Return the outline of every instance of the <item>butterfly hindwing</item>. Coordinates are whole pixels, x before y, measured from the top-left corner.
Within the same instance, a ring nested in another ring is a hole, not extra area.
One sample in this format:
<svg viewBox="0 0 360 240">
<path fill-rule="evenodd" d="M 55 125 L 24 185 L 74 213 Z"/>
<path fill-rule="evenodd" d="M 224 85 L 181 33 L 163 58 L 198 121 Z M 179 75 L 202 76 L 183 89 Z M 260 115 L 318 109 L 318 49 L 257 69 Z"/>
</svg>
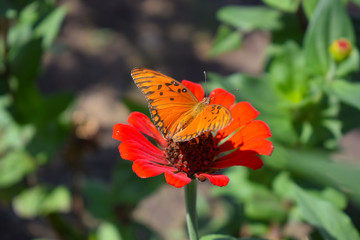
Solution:
<svg viewBox="0 0 360 240">
<path fill-rule="evenodd" d="M 193 138 L 198 136 L 203 133 L 209 131 L 217 131 L 225 127 L 229 124 L 232 119 L 231 112 L 225 107 L 221 105 L 213 104 L 209 104 L 211 105 L 206 106 L 202 112 L 183 130 L 179 132 L 173 136 L 173 140 L 179 142 L 183 141 L 187 141 Z"/>
</svg>

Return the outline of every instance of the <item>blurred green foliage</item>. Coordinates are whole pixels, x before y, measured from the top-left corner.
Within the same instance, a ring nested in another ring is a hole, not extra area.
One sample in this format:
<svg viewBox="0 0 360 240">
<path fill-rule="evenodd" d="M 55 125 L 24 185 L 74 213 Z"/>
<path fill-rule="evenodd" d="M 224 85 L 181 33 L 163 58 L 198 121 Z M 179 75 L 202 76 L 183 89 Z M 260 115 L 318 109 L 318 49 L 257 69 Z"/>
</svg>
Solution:
<svg viewBox="0 0 360 240">
<path fill-rule="evenodd" d="M 52 156 L 64 142 L 68 136 L 70 128 L 69 121 L 64 115 L 65 111 L 72 101 L 73 96 L 64 94 L 45 96 L 40 93 L 36 86 L 36 79 L 41 70 L 43 54 L 48 51 L 58 33 L 66 12 L 65 7 L 57 7 L 54 1 L 17 1 L 1 1 L 0 12 L 1 35 L 0 44 L 0 127 L 0 196 L 3 204 L 12 206 L 18 216 L 24 218 L 32 218 L 40 216 L 50 216 L 59 212 L 69 212 L 71 207 L 71 192 L 66 186 L 51 186 L 38 180 L 37 176 L 41 167 L 48 163 Z"/>
<path fill-rule="evenodd" d="M 289 37 L 291 24 L 278 24 L 283 28 L 270 28 L 266 25 L 258 25 L 258 29 L 273 32 L 276 36 L 275 41 L 268 48 L 268 61 L 265 72 L 260 77 L 253 77 L 238 73 L 226 77 L 213 73 L 209 74 L 209 85 L 211 89 L 221 87 L 229 90 L 238 89 L 238 101 L 250 101 L 261 113 L 260 118 L 268 123 L 272 131 L 275 148 L 273 156 L 264 158 L 266 167 L 254 173 L 247 169 L 232 169 L 228 171 L 231 181 L 228 187 L 223 189 L 214 189 L 215 196 L 222 196 L 226 199 L 236 199 L 229 212 L 240 211 L 249 222 L 250 235 L 265 236 L 271 232 L 275 222 L 281 231 L 291 224 L 305 222 L 318 230 L 311 233 L 311 239 L 317 239 L 321 236 L 325 239 L 360 239 L 358 230 L 358 219 L 353 219 L 346 214 L 353 210 L 358 211 L 360 204 L 360 166 L 347 163 L 342 160 L 336 161 L 335 153 L 339 148 L 339 141 L 345 133 L 360 126 L 359 98 L 360 94 L 359 80 L 355 74 L 360 69 L 359 54 L 352 22 L 344 6 L 350 1 L 331 0 L 299 1 L 262 0 L 278 14 L 277 19 L 301 12 L 302 6 L 308 21 L 306 30 L 302 34 L 300 44 Z M 236 24 L 236 6 L 228 6 L 219 10 L 218 18 L 227 29 L 227 35 L 246 32 L 247 26 Z M 332 59 L 329 50 L 330 45 L 339 38 L 345 38 L 352 43 L 352 54 L 342 62 L 337 62 Z M 214 56 L 228 51 L 218 51 L 227 40 L 221 41 L 220 32 L 213 48 Z M 251 11 L 259 14 L 250 15 L 256 17 L 263 13 L 264 7 L 252 7 Z M 269 24 L 272 19 L 262 20 Z M 228 224 L 237 219 L 229 219 Z M 253 23 L 258 22 L 259 16 Z M 280 234 L 281 239 L 286 237 Z"/>
</svg>

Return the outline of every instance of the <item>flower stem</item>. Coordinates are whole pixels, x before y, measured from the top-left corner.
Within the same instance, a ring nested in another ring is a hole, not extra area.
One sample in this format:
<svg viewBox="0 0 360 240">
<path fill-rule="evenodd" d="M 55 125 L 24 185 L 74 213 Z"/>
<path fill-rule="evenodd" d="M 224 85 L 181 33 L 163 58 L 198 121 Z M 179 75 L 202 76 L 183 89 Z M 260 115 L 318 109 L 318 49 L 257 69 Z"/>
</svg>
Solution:
<svg viewBox="0 0 360 240">
<path fill-rule="evenodd" d="M 199 239 L 198 232 L 197 218 L 196 207 L 197 184 L 196 180 L 192 180 L 189 184 L 185 186 L 185 192 L 186 212 L 187 210 L 186 218 L 188 231 L 189 239 L 192 240 L 197 240 Z"/>
</svg>

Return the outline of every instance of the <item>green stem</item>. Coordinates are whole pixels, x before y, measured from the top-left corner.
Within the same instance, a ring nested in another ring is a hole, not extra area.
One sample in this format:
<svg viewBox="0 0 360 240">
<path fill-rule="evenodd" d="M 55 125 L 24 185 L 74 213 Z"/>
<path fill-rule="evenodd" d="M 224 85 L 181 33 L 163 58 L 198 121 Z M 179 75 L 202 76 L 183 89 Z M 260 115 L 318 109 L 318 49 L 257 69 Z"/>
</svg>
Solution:
<svg viewBox="0 0 360 240">
<path fill-rule="evenodd" d="M 189 184 L 185 186 L 185 196 L 186 208 L 187 212 L 186 217 L 188 231 L 189 239 L 192 240 L 197 240 L 199 239 L 198 232 L 197 218 L 196 207 L 197 184 L 196 180 L 192 180 Z"/>
<path fill-rule="evenodd" d="M 329 70 L 328 71 L 325 77 L 326 81 L 327 85 L 328 84 L 332 83 L 335 77 L 337 66 L 335 61 L 333 59 L 330 64 Z"/>
</svg>

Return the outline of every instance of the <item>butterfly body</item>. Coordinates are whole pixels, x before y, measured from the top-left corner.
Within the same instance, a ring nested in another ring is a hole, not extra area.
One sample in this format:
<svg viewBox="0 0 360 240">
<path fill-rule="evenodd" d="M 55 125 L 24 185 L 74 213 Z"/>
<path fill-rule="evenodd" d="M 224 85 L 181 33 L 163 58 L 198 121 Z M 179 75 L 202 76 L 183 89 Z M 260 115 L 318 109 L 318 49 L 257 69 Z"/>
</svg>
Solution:
<svg viewBox="0 0 360 240">
<path fill-rule="evenodd" d="M 156 71 L 142 68 L 136 68 L 132 70 L 132 77 L 145 96 L 147 100 L 152 119 L 159 130 L 165 138 L 171 139 L 176 142 L 187 141 L 200 135 L 201 133 L 209 131 L 216 131 L 228 125 L 232 119 L 230 111 L 225 106 L 214 104 L 210 104 L 211 98 L 205 98 L 199 101 L 191 91 L 183 84 L 171 78 Z"/>
<path fill-rule="evenodd" d="M 186 113 L 184 117 L 182 118 L 177 127 L 176 132 L 180 132 L 181 131 L 189 125 L 206 107 L 209 104 L 210 100 L 209 98 L 204 98 L 202 102 L 200 102 L 193 107 L 190 111 Z"/>
</svg>

